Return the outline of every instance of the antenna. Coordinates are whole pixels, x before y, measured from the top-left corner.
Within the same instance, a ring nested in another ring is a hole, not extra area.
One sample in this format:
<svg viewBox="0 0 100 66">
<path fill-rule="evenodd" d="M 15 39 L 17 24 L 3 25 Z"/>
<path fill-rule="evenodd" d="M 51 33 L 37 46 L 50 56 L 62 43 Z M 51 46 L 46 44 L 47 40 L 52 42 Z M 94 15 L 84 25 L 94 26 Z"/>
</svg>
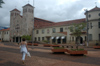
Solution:
<svg viewBox="0 0 100 66">
<path fill-rule="evenodd" d="M 97 7 L 97 2 L 95 2 L 95 6 Z"/>
<path fill-rule="evenodd" d="M 16 9 L 16 6 L 15 7 Z"/>
</svg>

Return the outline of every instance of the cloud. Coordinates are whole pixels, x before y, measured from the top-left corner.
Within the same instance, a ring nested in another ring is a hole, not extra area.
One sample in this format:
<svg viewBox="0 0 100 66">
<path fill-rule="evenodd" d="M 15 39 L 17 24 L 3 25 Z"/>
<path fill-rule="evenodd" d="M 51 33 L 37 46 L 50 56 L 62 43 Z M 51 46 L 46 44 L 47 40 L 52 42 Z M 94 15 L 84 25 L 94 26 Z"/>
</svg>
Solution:
<svg viewBox="0 0 100 66">
<path fill-rule="evenodd" d="M 55 22 L 57 22 L 71 20 L 83 18 L 85 18 L 84 12 L 84 8 L 88 9 L 89 10 L 95 7 L 95 2 L 97 2 L 97 6 L 99 6 L 100 8 L 100 0 L 86 0 L 88 1 L 82 0 L 34 0 L 34 4 L 35 8 L 34 11 L 35 9 L 35 14 L 34 12 L 35 17 L 43 19 L 48 20 Z M 4 0 L 5 4 L 2 5 L 3 8 L 0 8 L 0 26 L 9 26 L 10 24 L 10 11 L 14 9 L 15 7 L 15 5 L 17 9 L 21 11 L 21 16 L 22 14 L 22 7 L 26 4 L 28 3 L 28 0 Z M 29 3 L 32 5 L 33 5 L 33 0 L 29 0 L 30 1 Z"/>
</svg>

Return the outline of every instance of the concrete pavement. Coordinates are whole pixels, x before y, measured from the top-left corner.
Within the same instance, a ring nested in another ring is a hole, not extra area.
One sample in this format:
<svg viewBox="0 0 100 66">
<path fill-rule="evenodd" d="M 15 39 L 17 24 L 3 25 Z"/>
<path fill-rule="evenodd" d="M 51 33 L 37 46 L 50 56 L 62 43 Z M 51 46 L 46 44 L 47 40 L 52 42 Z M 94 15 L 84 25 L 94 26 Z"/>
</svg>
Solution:
<svg viewBox="0 0 100 66">
<path fill-rule="evenodd" d="M 50 51 L 51 47 L 44 47 L 40 45 L 36 47 L 35 46 L 33 47 L 29 47 L 29 51 L 30 51 L 32 57 L 30 58 L 26 56 L 25 64 L 22 64 L 21 61 L 21 55 L 19 46 L 16 44 L 13 45 L 13 43 L 0 43 L 0 66 L 100 66 L 100 49 L 87 48 L 85 49 L 89 50 L 87 55 L 85 56 L 71 56 L 67 53 L 63 54 L 52 54 L 51 49 Z"/>
</svg>

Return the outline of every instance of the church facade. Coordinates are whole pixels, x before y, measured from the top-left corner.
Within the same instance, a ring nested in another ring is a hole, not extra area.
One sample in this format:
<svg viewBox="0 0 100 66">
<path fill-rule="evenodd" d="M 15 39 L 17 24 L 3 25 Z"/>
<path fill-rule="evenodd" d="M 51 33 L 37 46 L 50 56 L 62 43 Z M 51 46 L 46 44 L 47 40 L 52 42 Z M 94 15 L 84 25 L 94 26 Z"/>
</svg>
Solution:
<svg viewBox="0 0 100 66">
<path fill-rule="evenodd" d="M 10 29 L 6 30 L 0 30 L 0 39 L 4 41 L 19 42 L 21 41 L 21 36 L 25 35 L 29 35 L 33 37 L 34 39 L 35 42 L 39 42 L 48 41 L 48 43 L 55 44 L 71 44 L 75 43 L 76 39 L 76 38 L 69 29 L 70 26 L 74 23 L 78 24 L 81 23 L 85 23 L 83 22 L 87 23 L 86 19 L 88 18 L 88 27 L 89 25 L 88 32 L 89 44 L 95 44 L 95 40 L 96 41 L 100 42 L 100 8 L 98 7 L 97 6 L 92 9 L 88 11 L 89 12 L 84 14 L 88 16 L 85 18 L 73 20 L 68 21 L 58 22 L 57 23 L 42 19 L 38 18 L 35 17 L 33 20 L 34 7 L 29 4 L 25 4 L 27 5 L 23 6 L 23 14 L 21 17 L 20 12 L 18 9 L 14 9 L 11 11 L 9 12 L 11 13 L 10 18 Z M 81 45 L 85 40 L 86 43 L 87 37 L 87 32 L 86 30 L 82 30 L 82 33 L 80 41 Z M 2 35 L 5 35 L 5 31 L 6 33 L 8 30 L 8 34 L 6 36 L 9 38 L 5 40 L 5 37 Z M 34 24 L 34 28 L 33 30 L 33 26 Z M 33 36 L 32 35 L 33 33 Z"/>
</svg>

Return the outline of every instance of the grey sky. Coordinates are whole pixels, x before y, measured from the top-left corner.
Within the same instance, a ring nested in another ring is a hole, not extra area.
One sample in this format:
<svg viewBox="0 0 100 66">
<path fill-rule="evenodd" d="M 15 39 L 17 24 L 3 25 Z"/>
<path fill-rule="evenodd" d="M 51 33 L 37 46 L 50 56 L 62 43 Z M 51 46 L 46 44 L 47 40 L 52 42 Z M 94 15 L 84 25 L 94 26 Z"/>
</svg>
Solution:
<svg viewBox="0 0 100 66">
<path fill-rule="evenodd" d="M 84 11 L 84 9 L 88 9 L 89 10 L 95 7 L 95 2 L 97 2 L 97 6 L 100 7 L 100 0 L 34 0 L 35 13 L 35 17 L 43 19 L 48 20 L 55 22 L 65 21 L 77 19 L 85 18 Z M 16 8 L 22 12 L 22 6 L 23 6 L 28 3 L 28 0 L 4 0 L 5 4 L 2 5 L 3 8 L 0 8 L 0 26 L 9 26 L 10 24 L 10 11 L 14 9 L 16 5 Z M 33 4 L 33 0 L 29 0 L 29 2 L 32 6 Z"/>
</svg>

